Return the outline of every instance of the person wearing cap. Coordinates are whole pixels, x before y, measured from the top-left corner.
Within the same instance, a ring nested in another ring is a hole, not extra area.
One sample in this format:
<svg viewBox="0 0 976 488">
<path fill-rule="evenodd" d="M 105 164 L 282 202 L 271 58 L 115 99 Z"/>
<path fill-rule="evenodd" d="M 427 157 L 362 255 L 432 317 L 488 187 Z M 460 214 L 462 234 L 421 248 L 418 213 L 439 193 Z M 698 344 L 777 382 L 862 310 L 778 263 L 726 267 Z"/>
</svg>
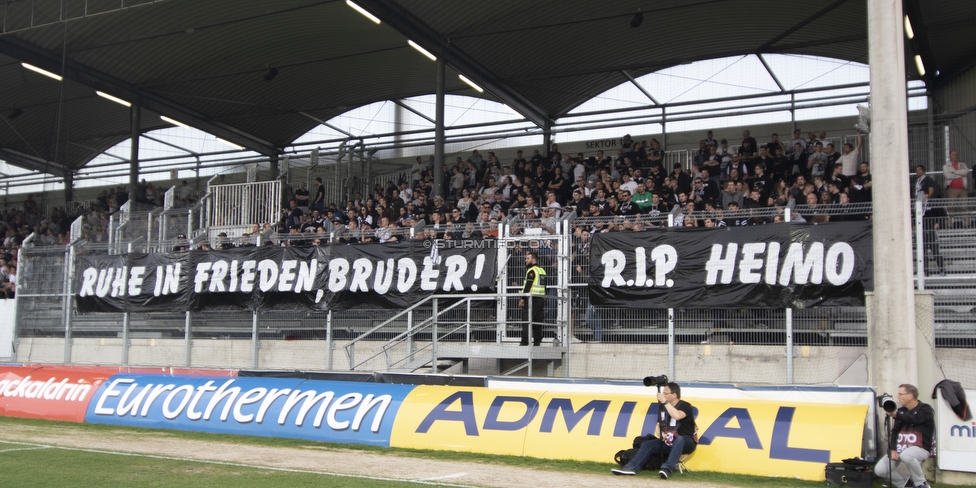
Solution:
<svg viewBox="0 0 976 488">
<path fill-rule="evenodd" d="M 222 232 L 218 234 L 218 243 L 217 250 L 226 250 L 236 248 L 228 237 L 226 232 Z"/>
<path fill-rule="evenodd" d="M 182 234 L 177 236 L 177 242 L 173 249 L 174 252 L 181 252 L 189 250 L 189 244 L 186 235 Z"/>
</svg>

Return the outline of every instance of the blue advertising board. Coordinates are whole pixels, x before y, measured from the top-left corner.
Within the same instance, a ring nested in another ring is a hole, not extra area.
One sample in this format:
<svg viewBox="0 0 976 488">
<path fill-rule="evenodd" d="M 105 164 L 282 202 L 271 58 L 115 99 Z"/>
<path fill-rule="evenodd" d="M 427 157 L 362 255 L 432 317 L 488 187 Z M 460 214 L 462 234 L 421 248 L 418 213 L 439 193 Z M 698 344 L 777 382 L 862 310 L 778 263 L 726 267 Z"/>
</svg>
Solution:
<svg viewBox="0 0 976 488">
<path fill-rule="evenodd" d="M 91 398 L 84 422 L 142 427 L 162 428 L 231 434 L 299 438 L 320 441 L 389 446 L 393 423 L 403 399 L 416 386 L 367 383 L 356 383 L 285 378 L 179 376 L 168 376 L 133 374 L 118 374 L 105 381 Z"/>
</svg>

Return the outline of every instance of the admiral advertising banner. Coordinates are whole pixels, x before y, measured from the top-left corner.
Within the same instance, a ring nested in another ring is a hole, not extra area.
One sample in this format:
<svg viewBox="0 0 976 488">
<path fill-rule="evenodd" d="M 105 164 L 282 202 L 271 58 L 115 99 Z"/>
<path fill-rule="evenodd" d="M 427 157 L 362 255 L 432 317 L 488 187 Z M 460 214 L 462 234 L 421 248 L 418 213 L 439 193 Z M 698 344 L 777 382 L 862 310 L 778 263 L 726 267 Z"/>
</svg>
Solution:
<svg viewBox="0 0 976 488">
<path fill-rule="evenodd" d="M 241 248 L 225 251 L 200 251 L 79 257 L 74 286 L 77 309 L 82 312 L 136 312 L 234 309 L 261 310 L 309 308 L 320 310 L 358 308 L 405 308 L 432 294 L 491 292 L 495 286 L 497 261 L 495 247 L 431 246 L 429 241 L 410 241 L 399 243 L 346 245 L 308 248 Z"/>
<path fill-rule="evenodd" d="M 391 447 L 450 450 L 611 463 L 615 452 L 630 447 L 635 436 L 654 432 L 659 407 L 653 390 L 634 388 L 634 394 L 556 392 L 432 386 L 417 386 L 403 399 L 390 439 Z M 765 476 L 784 476 L 823 481 L 825 464 L 861 455 L 861 444 L 867 405 L 744 399 L 687 397 L 695 414 L 700 437 L 699 445 L 687 463 L 691 469 Z"/>
<path fill-rule="evenodd" d="M 594 234 L 590 248 L 590 296 L 594 304 L 607 306 L 665 308 L 739 307 L 746 308 L 802 308 L 816 305 L 863 306 L 865 290 L 873 290 L 873 269 L 872 228 L 870 222 L 838 222 L 819 224 L 777 224 L 742 227 L 656 229 L 642 232 L 622 232 Z"/>
</svg>

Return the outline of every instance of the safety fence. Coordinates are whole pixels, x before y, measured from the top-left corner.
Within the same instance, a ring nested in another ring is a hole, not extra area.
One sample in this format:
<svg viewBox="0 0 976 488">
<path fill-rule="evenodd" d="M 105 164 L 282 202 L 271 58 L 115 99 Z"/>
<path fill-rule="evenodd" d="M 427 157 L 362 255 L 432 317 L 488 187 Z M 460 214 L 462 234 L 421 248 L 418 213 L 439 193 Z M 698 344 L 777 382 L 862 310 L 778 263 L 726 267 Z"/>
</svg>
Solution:
<svg viewBox="0 0 976 488">
<path fill-rule="evenodd" d="M 712 220 L 717 225 L 755 224 L 787 226 L 807 213 L 831 219 L 870 218 L 870 204 L 755 209 L 717 214 L 675 211 L 642 216 L 577 218 L 573 212 L 550 221 L 521 214 L 507 216 L 501 222 L 473 223 L 482 238 L 497 241 L 499 261 L 498 292 L 448 310 L 443 300 L 436 311 L 433 302 L 420 303 L 408 316 L 400 310 L 270 311 L 252 312 L 78 313 L 72 303 L 70 281 L 78 256 L 137 251 L 169 250 L 167 241 L 147 242 L 139 235 L 124 244 L 75 241 L 71 246 L 25 246 L 18 264 L 17 317 L 17 360 L 80 363 L 330 370 L 405 368 L 410 365 L 438 370 L 459 363 L 460 352 L 449 362 L 438 361 L 436 353 L 421 363 L 407 357 L 431 351 L 433 336 L 444 344 L 494 345 L 517 349 L 524 321 L 517 303 L 526 271 L 525 252 L 538 249 L 543 266 L 550 269 L 543 345 L 561 349 L 562 369 L 555 373 L 576 377 L 630 377 L 635 368 L 667 372 L 682 379 L 743 379 L 742 372 L 768 361 L 768 382 L 833 383 L 844 371 L 862 361 L 868 335 L 865 307 L 816 307 L 805 309 L 701 308 L 689 309 L 616 308 L 593 305 L 589 298 L 588 240 L 591 234 L 611 227 L 618 232 Z M 976 249 L 970 232 L 976 221 L 976 200 L 933 200 L 915 207 L 916 288 L 933 292 L 935 306 L 932 338 L 938 357 L 948 359 L 976 346 Z M 325 235 L 263 235 L 271 245 L 318 246 L 355 245 L 343 240 L 349 230 L 341 228 Z M 401 239 L 463 238 L 468 225 L 418 223 L 402 230 Z M 66 339 L 62 351 L 37 347 L 44 338 Z M 349 352 L 337 348 L 353 343 L 358 358 L 377 357 L 373 362 L 349 361 Z M 808 359 L 819 355 L 829 355 L 831 367 Z M 961 371 L 954 376 L 972 384 L 974 373 Z M 405 333 L 425 322 L 437 324 L 436 328 Z M 201 239 L 215 239 L 212 229 L 200 229 Z M 490 358 L 468 355 L 463 365 Z M 131 225 L 136 214 L 130 211 L 121 223 Z M 644 365 L 623 363 L 647 355 Z"/>
</svg>

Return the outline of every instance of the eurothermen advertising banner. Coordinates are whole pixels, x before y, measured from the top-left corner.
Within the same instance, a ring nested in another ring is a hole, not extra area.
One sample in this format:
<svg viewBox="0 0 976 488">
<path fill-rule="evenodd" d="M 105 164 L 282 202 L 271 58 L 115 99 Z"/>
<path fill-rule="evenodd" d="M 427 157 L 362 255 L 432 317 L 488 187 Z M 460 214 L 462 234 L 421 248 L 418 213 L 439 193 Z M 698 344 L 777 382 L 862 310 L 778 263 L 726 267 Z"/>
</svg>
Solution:
<svg viewBox="0 0 976 488">
<path fill-rule="evenodd" d="M 594 304 L 607 306 L 668 308 L 729 307 L 764 308 L 802 308 L 816 305 L 853 306 L 864 305 L 864 291 L 873 289 L 873 252 L 871 222 L 838 222 L 817 224 L 776 224 L 741 227 L 656 229 L 639 232 L 622 232 L 594 234 L 590 248 L 590 296 Z"/>
<path fill-rule="evenodd" d="M 452 450 L 612 463 L 613 453 L 630 447 L 635 436 L 654 432 L 658 405 L 653 391 L 644 390 L 631 395 L 600 393 L 580 393 L 429 386 L 417 386 L 402 402 L 391 437 L 391 447 Z M 699 446 L 687 463 L 693 469 L 763 476 L 794 477 L 812 480 L 824 480 L 824 464 L 861 455 L 861 441 L 867 406 L 861 405 L 709 398 L 705 399 L 683 398 L 693 404 L 700 436 Z"/>
<path fill-rule="evenodd" d="M 389 446 L 389 437 L 402 400 L 414 386 L 311 380 L 291 378 L 169 376 L 119 374 L 103 383 L 90 400 L 84 422 L 234 434 L 298 438 L 331 442 L 354 443 Z"/>
<path fill-rule="evenodd" d="M 469 247 L 432 245 L 430 241 L 409 241 L 398 243 L 345 245 L 307 248 L 250 247 L 223 251 L 192 251 L 146 254 L 135 253 L 106 256 L 79 256 L 74 287 L 77 309 L 82 312 L 143 312 L 160 311 L 312 309 L 327 310 L 358 308 L 405 308 L 432 294 L 490 292 L 495 289 L 497 260 L 494 246 Z"/>
</svg>

